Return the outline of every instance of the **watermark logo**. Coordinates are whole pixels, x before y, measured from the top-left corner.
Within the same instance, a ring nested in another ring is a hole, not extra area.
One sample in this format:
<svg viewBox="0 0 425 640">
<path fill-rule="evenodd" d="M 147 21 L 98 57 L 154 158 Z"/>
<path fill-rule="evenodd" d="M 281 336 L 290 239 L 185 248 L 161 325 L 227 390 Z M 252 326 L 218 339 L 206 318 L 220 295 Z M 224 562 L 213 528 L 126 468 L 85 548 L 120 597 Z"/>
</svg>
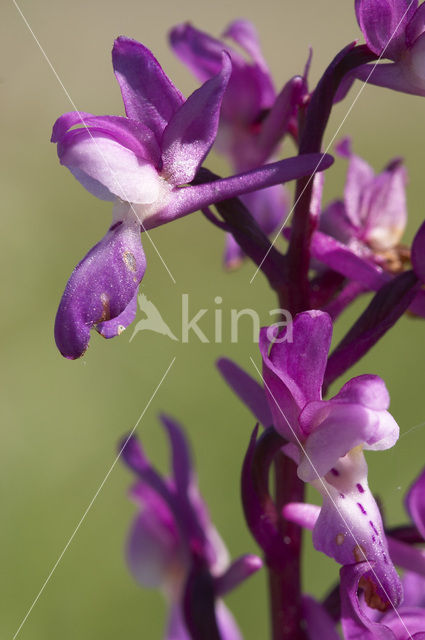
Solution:
<svg viewBox="0 0 425 640">
<path fill-rule="evenodd" d="M 141 319 L 135 326 L 130 341 L 131 342 L 137 334 L 142 331 L 152 331 L 168 337 L 174 341 L 178 341 L 178 339 L 164 320 L 161 314 L 153 302 L 148 299 L 145 294 L 139 294 L 138 299 L 139 307 L 146 317 Z"/>
<path fill-rule="evenodd" d="M 203 308 L 196 310 L 190 309 L 189 294 L 185 293 L 181 297 L 181 329 L 179 338 L 171 329 L 154 303 L 144 294 L 139 294 L 138 299 L 140 310 L 146 316 L 138 321 L 134 328 L 130 341 L 131 342 L 140 331 L 151 331 L 166 336 L 172 340 L 186 344 L 195 339 L 202 343 L 223 343 L 223 335 L 228 336 L 231 343 L 237 343 L 239 339 L 240 324 L 249 322 L 252 328 L 252 341 L 258 344 L 261 323 L 259 314 L 256 310 L 249 308 L 239 309 L 231 309 L 225 313 L 220 306 L 224 299 L 220 296 L 215 296 L 214 301 L 214 308 Z M 269 326 L 267 332 L 269 340 L 276 343 L 292 342 L 292 316 L 288 310 L 279 308 L 270 310 L 268 315 L 272 318 L 278 316 L 280 319 Z M 213 336 L 208 337 L 201 325 L 202 320 L 209 316 L 213 321 Z"/>
</svg>

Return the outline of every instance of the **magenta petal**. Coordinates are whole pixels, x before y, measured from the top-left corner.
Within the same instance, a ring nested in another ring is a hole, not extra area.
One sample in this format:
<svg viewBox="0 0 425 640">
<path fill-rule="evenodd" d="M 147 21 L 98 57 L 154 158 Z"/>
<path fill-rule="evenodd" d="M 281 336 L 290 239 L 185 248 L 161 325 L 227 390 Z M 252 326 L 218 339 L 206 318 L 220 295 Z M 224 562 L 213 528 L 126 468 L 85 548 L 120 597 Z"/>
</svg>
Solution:
<svg viewBox="0 0 425 640">
<path fill-rule="evenodd" d="M 203 82 L 218 74 L 222 67 L 222 53 L 224 49 L 228 50 L 224 43 L 206 33 L 195 28 L 189 23 L 183 23 L 173 28 L 170 32 L 169 37 L 171 46 L 176 55 L 184 62 L 199 80 Z M 229 49 L 233 61 L 237 61 L 239 65 L 243 64 L 243 57 Z"/>
<path fill-rule="evenodd" d="M 406 497 L 406 506 L 409 513 L 416 526 L 425 540 L 425 469 L 422 472 L 412 485 Z"/>
<path fill-rule="evenodd" d="M 425 221 L 419 229 L 414 238 L 412 246 L 411 258 L 413 267 L 418 278 L 424 283 L 425 281 Z"/>
<path fill-rule="evenodd" d="M 257 420 L 265 427 L 271 426 L 273 423 L 272 417 L 266 397 L 265 393 L 261 385 L 237 365 L 227 358 L 222 358 L 217 361 L 217 366 L 221 374 L 227 383 L 242 401 L 251 411 Z"/>
<path fill-rule="evenodd" d="M 298 474 L 304 481 L 309 482 L 323 476 L 330 471 L 339 459 L 343 457 L 355 447 L 361 446 L 367 449 L 386 449 L 394 445 L 398 438 L 399 428 L 392 416 L 386 411 L 376 411 L 357 404 L 342 403 L 332 400 L 327 402 L 313 402 L 306 406 L 300 417 L 300 424 L 306 433 L 311 432 L 304 445 L 305 453 L 298 470 Z"/>
<path fill-rule="evenodd" d="M 181 603 L 178 601 L 171 603 L 168 619 L 167 626 L 164 637 L 164 640 L 191 640 L 191 636 L 184 621 Z"/>
<path fill-rule="evenodd" d="M 288 81 L 276 98 L 270 111 L 262 124 L 258 138 L 255 143 L 256 151 L 256 161 L 259 165 L 263 163 L 271 156 L 282 139 L 288 131 L 290 124 L 297 113 L 297 109 L 300 104 L 305 91 L 305 84 L 303 78 L 297 76 Z"/>
<path fill-rule="evenodd" d="M 67 284 L 58 309 L 55 325 L 55 341 L 62 355 L 70 359 L 79 358 L 88 347 L 90 336 L 90 328 L 120 316 L 133 299 L 145 271 L 146 263 L 140 240 L 139 224 L 120 222 L 113 225 L 101 241 L 95 245 L 74 270 Z"/>
<path fill-rule="evenodd" d="M 396 604 L 400 603 L 402 591 L 399 578 L 391 562 L 380 513 L 367 482 L 367 465 L 361 450 L 355 449 L 337 462 L 324 479 L 315 481 L 314 485 L 323 496 L 323 505 L 313 531 L 313 542 L 316 549 L 325 553 L 344 566 L 367 560 L 374 567 L 369 569 L 368 579 L 373 586 L 383 605 L 391 600 Z"/>
<path fill-rule="evenodd" d="M 325 264 L 333 270 L 356 282 L 358 282 L 367 288 L 373 290 L 377 290 L 391 278 L 383 271 L 383 269 L 357 254 L 354 250 L 335 239 L 317 230 L 313 235 L 311 245 L 311 253 L 314 258 Z"/>
<path fill-rule="evenodd" d="M 334 201 L 324 210 L 320 217 L 320 224 L 319 228 L 322 233 L 334 238 L 346 246 L 352 238 L 357 236 L 358 231 L 348 216 L 347 213 L 344 202 L 340 201 Z"/>
<path fill-rule="evenodd" d="M 343 402 L 360 404 L 367 408 L 379 411 L 389 409 L 390 399 L 388 391 L 384 381 L 378 376 L 365 374 L 351 379 L 342 387 L 340 391 L 332 400 L 332 402 Z"/>
<path fill-rule="evenodd" d="M 94 116 L 91 114 L 79 112 L 71 112 L 62 115 L 55 123 L 53 127 L 51 141 L 60 143 L 68 131 L 77 125 L 81 128 L 92 130 L 114 140 L 134 153 L 139 158 L 147 161 L 153 165 L 158 166 L 160 161 L 161 152 L 153 132 L 141 122 L 124 117 L 114 116 Z"/>
<path fill-rule="evenodd" d="M 227 28 L 223 34 L 223 37 L 227 37 L 232 39 L 247 52 L 248 55 L 261 67 L 268 71 L 266 63 L 262 54 L 261 48 L 257 31 L 252 22 L 243 19 L 239 19 L 232 22 Z"/>
<path fill-rule="evenodd" d="M 416 10 L 409 22 L 406 28 L 406 41 L 408 46 L 411 46 L 425 30 L 425 5 L 421 4 Z M 414 2 L 415 7 L 418 2 Z"/>
<path fill-rule="evenodd" d="M 231 177 L 186 187 L 175 190 L 173 200 L 157 213 L 151 226 L 157 226 L 203 208 L 212 204 L 296 179 L 311 174 L 315 171 L 321 171 L 326 169 L 333 163 L 333 159 L 330 155 L 314 153 L 301 155 L 274 163 Z"/>
<path fill-rule="evenodd" d="M 233 562 L 223 575 L 216 579 L 215 591 L 217 595 L 222 596 L 233 590 L 248 578 L 262 568 L 263 564 L 262 560 L 258 557 L 254 555 L 244 555 Z"/>
<path fill-rule="evenodd" d="M 344 193 L 344 201 L 348 218 L 355 227 L 359 228 L 364 222 L 364 207 L 365 193 L 373 182 L 375 175 L 373 170 L 368 163 L 358 156 L 349 152 L 349 163 L 345 188 Z"/>
<path fill-rule="evenodd" d="M 335 627 L 335 623 L 326 611 L 323 606 L 310 596 L 303 596 L 302 605 L 303 615 L 306 624 L 309 640 L 339 640 L 339 636 Z"/>
<path fill-rule="evenodd" d="M 106 200 L 114 200 L 118 198 L 124 201 L 144 204 L 154 202 L 158 196 L 160 179 L 156 170 L 150 161 L 136 155 L 134 151 L 123 145 L 108 130 L 98 127 L 71 129 L 62 137 L 58 144 L 58 154 L 61 164 L 65 165 L 79 182 L 91 193 L 97 197 Z"/>
<path fill-rule="evenodd" d="M 395 635 L 397 639 L 408 640 L 420 640 L 425 638 L 425 611 L 423 608 L 411 607 L 407 607 L 403 605 L 397 612 L 391 610 L 386 613 L 382 620 L 391 630 Z"/>
<path fill-rule="evenodd" d="M 332 333 L 332 323 L 328 314 L 318 311 L 310 311 L 296 315 L 291 328 L 293 338 L 273 343 L 267 329 L 262 329 L 260 336 L 260 348 L 263 358 L 263 373 L 267 395 L 274 420 L 274 425 L 284 436 L 293 441 L 294 435 L 290 432 L 288 422 L 293 426 L 297 423 L 298 414 L 309 401 L 321 399 L 321 389 Z"/>
<path fill-rule="evenodd" d="M 109 339 L 121 334 L 134 320 L 137 312 L 138 289 L 136 291 L 131 301 L 120 315 L 110 320 L 99 323 L 95 326 L 96 329 L 104 338 Z"/>
<path fill-rule="evenodd" d="M 320 515 L 320 507 L 316 505 L 305 503 L 287 503 L 283 508 L 282 512 L 284 517 L 288 520 L 297 524 L 300 526 L 312 531 Z"/>
<path fill-rule="evenodd" d="M 421 576 L 423 586 L 425 586 L 425 556 L 422 549 L 417 548 L 409 544 L 388 536 L 388 546 L 390 555 L 393 563 L 405 570 L 409 571 Z M 425 590 L 422 591 L 422 596 L 425 596 Z M 421 592 L 417 592 L 419 596 Z"/>
<path fill-rule="evenodd" d="M 377 66 L 369 65 L 363 65 L 359 67 L 353 72 L 357 78 L 370 84 L 414 95 L 425 96 L 425 88 L 422 81 L 418 80 L 410 71 L 402 61 L 396 63 L 378 64 Z"/>
<path fill-rule="evenodd" d="M 243 640 L 240 630 L 233 615 L 221 599 L 216 601 L 216 613 L 217 625 L 220 632 L 221 640 Z"/>
<path fill-rule="evenodd" d="M 231 233 L 225 233 L 225 248 L 223 254 L 223 261 L 225 268 L 229 270 L 233 270 L 239 268 L 243 261 L 245 255 L 243 251 Z"/>
<path fill-rule="evenodd" d="M 177 489 L 183 496 L 188 493 L 192 479 L 192 465 L 191 456 L 188 443 L 185 437 L 182 427 L 173 419 L 165 415 L 161 415 L 161 420 L 168 433 L 169 440 L 171 445 L 172 453 L 172 463 L 173 473 Z"/>
<path fill-rule="evenodd" d="M 127 545 L 127 561 L 132 574 L 139 583 L 146 587 L 154 588 L 163 587 L 167 582 L 173 569 L 177 567 L 179 556 L 182 564 L 184 560 L 180 546 L 179 533 L 171 515 L 165 504 L 159 505 L 157 500 L 152 507 L 148 503 L 141 514 L 136 516 L 129 534 Z"/>
<path fill-rule="evenodd" d="M 208 153 L 215 139 L 217 133 L 221 104 L 232 70 L 229 54 L 223 53 L 221 72 L 206 82 L 187 99 L 171 118 L 164 131 L 162 141 L 162 147 L 163 173 L 172 184 L 178 185 L 185 184 L 191 181 Z"/>
<path fill-rule="evenodd" d="M 112 53 L 113 66 L 122 94 L 127 116 L 141 122 L 152 130 L 159 141 L 165 127 L 173 115 L 184 101 L 183 97 L 164 72 L 155 57 L 146 47 L 134 40 L 121 36 L 115 41 Z"/>
<path fill-rule="evenodd" d="M 377 622 L 372 621 L 364 610 L 360 605 L 358 595 L 358 590 L 359 582 L 363 580 L 370 569 L 366 562 L 360 564 L 343 567 L 340 572 L 341 578 L 341 585 L 340 589 L 341 597 L 341 621 L 345 640 L 398 640 L 388 627 Z"/>
<path fill-rule="evenodd" d="M 407 0 L 356 0 L 356 13 L 359 24 L 365 36 L 366 41 L 370 49 L 379 55 L 384 51 L 384 57 L 395 59 L 401 55 L 405 46 L 405 38 L 404 31 L 408 21 L 415 11 L 417 4 L 417 0 L 412 0 L 407 3 Z"/>
</svg>

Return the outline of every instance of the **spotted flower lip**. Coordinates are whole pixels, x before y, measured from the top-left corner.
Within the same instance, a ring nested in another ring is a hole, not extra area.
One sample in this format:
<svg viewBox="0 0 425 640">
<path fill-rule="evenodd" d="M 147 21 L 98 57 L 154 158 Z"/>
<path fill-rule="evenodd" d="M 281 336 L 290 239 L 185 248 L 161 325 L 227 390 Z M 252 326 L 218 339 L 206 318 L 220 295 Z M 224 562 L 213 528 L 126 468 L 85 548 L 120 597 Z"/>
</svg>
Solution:
<svg viewBox="0 0 425 640">
<path fill-rule="evenodd" d="M 356 16 L 369 48 L 376 54 L 392 61 L 374 66 L 366 65 L 359 67 L 354 73 L 355 77 L 375 85 L 411 94 L 425 96 L 425 65 L 424 61 L 425 39 L 425 9 L 424 4 L 419 5 L 417 0 L 410 1 L 402 0 L 355 0 Z"/>
<path fill-rule="evenodd" d="M 223 640 L 241 640 L 240 632 L 233 617 L 220 598 L 260 568 L 262 564 L 260 559 L 251 555 L 242 556 L 230 564 L 227 550 L 212 523 L 206 506 L 199 492 L 192 464 L 190 451 L 182 427 L 170 417 L 162 416 L 161 421 L 170 443 L 172 472 L 170 477 L 164 477 L 156 471 L 145 454 L 138 440 L 133 436 L 124 440 L 120 448 L 124 461 L 136 475 L 137 480 L 129 493 L 139 509 L 130 531 L 127 546 L 127 558 L 130 569 L 136 580 L 145 587 L 161 589 L 166 597 L 169 605 L 169 619 L 165 636 L 166 640 L 188 640 L 192 638 L 187 629 L 197 611 L 184 611 L 184 603 L 193 583 L 207 579 L 212 586 L 213 593 L 212 612 Z"/>
<path fill-rule="evenodd" d="M 344 565 L 368 559 L 378 562 L 377 573 L 380 581 L 393 600 L 398 602 L 401 596 L 398 577 L 390 560 L 379 510 L 367 484 L 367 467 L 363 453 L 363 449 L 380 450 L 393 446 L 398 438 L 399 428 L 388 411 L 389 395 L 384 383 L 378 376 L 368 375 L 359 376 L 348 381 L 336 396 L 329 400 L 323 400 L 321 391 L 332 334 L 332 323 L 328 314 L 320 311 L 309 311 L 297 315 L 290 326 L 282 332 L 265 328 L 260 331 L 260 349 L 262 354 L 264 390 L 262 395 L 260 385 L 227 359 L 219 362 L 220 371 L 233 389 L 266 427 L 270 425 L 270 417 L 274 427 L 289 443 L 284 450 L 298 464 L 298 476 L 306 482 L 312 483 L 323 496 L 323 505 L 314 533 L 314 545 Z M 386 604 L 385 595 L 381 590 L 382 603 Z"/>
<path fill-rule="evenodd" d="M 397 609 L 388 609 L 385 613 L 378 612 L 371 618 L 359 602 L 357 594 L 357 586 L 361 581 L 367 568 L 360 565 L 356 568 L 345 567 L 341 573 L 341 597 L 343 616 L 343 627 L 347 640 L 351 640 L 358 637 L 377 637 L 392 640 L 407 640 L 411 637 L 415 640 L 423 640 L 425 636 L 425 579 L 423 550 L 413 548 L 406 544 L 388 537 L 389 548 L 393 561 L 400 566 L 406 569 L 402 579 L 404 594 L 403 604 Z M 425 540 L 425 470 L 423 470 L 408 491 L 405 501 L 407 510 L 417 528 Z"/>
<path fill-rule="evenodd" d="M 91 328 L 95 328 L 106 338 L 114 337 L 123 331 L 134 318 L 137 290 L 145 271 L 145 260 L 138 233 L 183 216 L 214 203 L 275 185 L 328 167 L 333 159 L 315 154 L 289 159 L 208 184 L 187 185 L 194 179 L 216 137 L 221 104 L 232 70 L 229 56 L 222 51 L 217 74 L 210 78 L 186 100 L 166 75 L 150 51 L 140 43 L 121 36 L 115 42 L 112 54 L 114 70 L 122 93 L 127 117 L 111 116 L 96 116 L 83 112 L 66 113 L 57 120 L 53 128 L 52 141 L 56 143 L 60 161 L 89 192 L 101 199 L 114 202 L 112 225 L 105 236 L 76 267 L 69 280 L 56 317 L 55 338 L 60 352 L 69 359 L 79 358 L 88 347 Z"/>
</svg>

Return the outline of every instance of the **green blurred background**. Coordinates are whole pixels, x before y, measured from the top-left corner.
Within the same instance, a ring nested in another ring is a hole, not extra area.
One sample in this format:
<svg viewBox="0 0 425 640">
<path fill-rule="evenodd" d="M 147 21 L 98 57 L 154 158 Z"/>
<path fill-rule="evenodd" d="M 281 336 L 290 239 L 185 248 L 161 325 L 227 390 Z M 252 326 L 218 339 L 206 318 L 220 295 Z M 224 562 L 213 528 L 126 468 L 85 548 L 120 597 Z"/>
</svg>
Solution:
<svg viewBox="0 0 425 640">
<path fill-rule="evenodd" d="M 53 321 L 60 296 L 73 266 L 103 234 L 110 222 L 110 206 L 89 195 L 59 163 L 48 137 L 55 118 L 73 107 L 12 2 L 4 2 L 1 41 L 3 247 L 0 255 L 3 286 L 1 410 L 2 414 L 0 555 L 2 567 L 0 637 L 11 639 L 114 460 L 118 440 L 133 427 L 174 356 L 176 361 L 136 430 L 150 453 L 164 469 L 168 454 L 156 416 L 163 409 L 185 423 L 192 441 L 202 491 L 209 504 L 212 517 L 233 555 L 257 550 L 244 527 L 239 498 L 239 471 L 253 420 L 218 377 L 213 362 L 224 353 L 252 371 L 249 356 L 258 357 L 247 321 L 235 345 L 225 333 L 222 345 L 175 342 L 154 333 L 140 332 L 130 344 L 130 330 L 108 343 L 95 334 L 85 358 L 72 363 L 60 357 L 53 342 Z M 168 49 L 165 36 L 172 25 L 187 20 L 217 36 L 230 20 L 243 16 L 256 22 L 277 87 L 303 69 L 309 44 L 313 47 L 312 85 L 335 52 L 359 35 L 351 0 L 316 0 L 304 3 L 264 0 L 259 3 L 170 1 L 135 2 L 22 0 L 20 7 L 78 109 L 100 114 L 123 113 L 120 95 L 111 69 L 110 52 L 114 37 L 124 33 L 149 45 L 180 89 L 187 94 L 197 85 Z M 134 508 L 125 496 L 131 477 L 118 462 L 18 636 L 35 640 L 50 638 L 74 639 L 161 638 L 164 608 L 159 594 L 140 589 L 128 574 L 123 558 L 123 545 Z M 190 309 L 215 308 L 214 297 L 223 297 L 223 313 L 248 307 L 258 310 L 264 323 L 269 322 L 268 311 L 276 306 L 261 274 L 249 285 L 254 266 L 247 264 L 237 273 L 227 274 L 221 269 L 222 234 L 196 213 L 186 219 L 153 231 L 151 235 L 177 281 L 174 285 L 148 241 L 143 240 L 149 265 L 142 287 L 175 332 L 179 332 L 181 293 L 190 293 Z M 424 462 L 425 414 L 423 403 L 425 325 L 406 318 L 349 375 L 372 372 L 384 376 L 392 397 L 392 409 L 403 434 L 395 450 L 369 455 L 371 485 L 383 500 L 389 523 L 403 521 L 402 496 Z M 378 169 L 395 155 L 405 156 L 409 173 L 409 240 L 424 214 L 424 100 L 367 87 L 350 113 L 340 135 L 355 135 L 355 149 Z M 263 571 L 227 599 L 248 640 L 266 638 L 267 616 Z M 308 533 L 304 567 L 306 591 L 321 596 L 328 590 L 338 572 L 334 561 L 313 553 Z M 327 173 L 326 197 L 340 195 L 346 166 L 341 162 Z M 330 140 L 355 95 L 353 91 L 347 102 L 337 108 L 327 133 Z M 367 301 L 363 300 L 343 318 L 335 333 L 339 338 Z M 213 311 L 201 324 L 208 336 L 213 334 Z M 207 165 L 224 173 L 228 169 L 212 155 Z"/>
</svg>

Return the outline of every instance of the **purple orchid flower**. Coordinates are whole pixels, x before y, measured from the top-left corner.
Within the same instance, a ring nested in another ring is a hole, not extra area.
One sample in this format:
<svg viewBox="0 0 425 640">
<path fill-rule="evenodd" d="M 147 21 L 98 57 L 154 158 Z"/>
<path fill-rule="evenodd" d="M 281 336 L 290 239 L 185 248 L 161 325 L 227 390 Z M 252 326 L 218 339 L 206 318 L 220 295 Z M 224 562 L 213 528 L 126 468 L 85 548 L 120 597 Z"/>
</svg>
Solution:
<svg viewBox="0 0 425 640">
<path fill-rule="evenodd" d="M 384 383 L 378 376 L 366 375 L 356 377 L 346 383 L 335 397 L 327 401 L 322 399 L 321 391 L 332 334 L 332 323 L 328 314 L 318 311 L 309 311 L 297 315 L 288 330 L 277 335 L 276 327 L 260 330 L 260 347 L 263 359 L 264 394 L 259 385 L 231 362 L 224 360 L 219 362 L 219 369 L 229 384 L 265 426 L 272 425 L 288 442 L 284 450 L 298 465 L 298 476 L 306 482 L 310 482 L 323 496 L 323 505 L 313 538 L 315 547 L 344 565 L 364 561 L 375 562 L 378 567 L 367 576 L 381 607 L 387 607 L 389 602 L 399 602 L 401 595 L 399 577 L 390 561 L 380 513 L 367 484 L 367 466 L 362 449 L 381 450 L 394 446 L 400 429 L 388 411 L 389 395 Z"/>
<path fill-rule="evenodd" d="M 172 453 L 171 461 L 172 475 L 168 478 L 162 477 L 152 466 L 136 438 L 131 437 L 125 441 L 121 450 L 125 462 L 137 476 L 137 481 L 129 493 L 139 508 L 130 532 L 127 545 L 127 557 L 130 570 L 137 581 L 144 587 L 161 589 L 168 603 L 169 609 L 168 623 L 164 638 L 168 640 L 190 640 L 207 636 L 202 634 L 202 624 L 211 624 L 217 627 L 217 637 L 223 640 L 241 640 L 242 636 L 233 617 L 220 598 L 261 567 L 261 559 L 251 555 L 243 556 L 229 565 L 228 553 L 218 533 L 211 522 L 207 509 L 198 489 L 187 442 L 182 428 L 173 420 L 163 415 L 161 420 L 170 442 Z M 204 600 L 200 613 L 196 607 L 197 602 L 192 592 L 201 583 L 205 588 L 205 580 L 211 588 L 211 618 L 209 622 Z M 199 616 L 206 616 L 205 620 L 199 620 Z"/>
<path fill-rule="evenodd" d="M 387 640 L 404 640 L 421 638 L 420 633 L 425 634 L 425 555 L 422 549 L 417 549 L 388 533 L 387 538 L 389 553 L 393 562 L 405 570 L 402 580 L 404 596 L 402 605 L 398 609 L 394 606 L 382 612 L 380 602 L 366 577 L 370 571 L 370 567 L 365 563 L 344 567 L 341 572 L 341 585 L 342 623 L 346 640 L 353 640 L 360 637 L 369 640 L 380 638 Z M 406 507 L 419 533 L 425 542 L 425 469 L 411 486 L 406 497 Z M 320 506 L 303 503 L 291 503 L 284 507 L 285 517 L 307 529 L 314 529 L 321 513 Z M 369 601 L 376 605 L 374 611 L 365 606 Z M 359 587 L 362 593 L 359 598 L 358 594 Z"/>
<path fill-rule="evenodd" d="M 418 5 L 418 0 L 355 0 L 355 6 L 357 19 L 369 49 L 379 56 L 389 59 L 391 63 L 378 64 L 374 68 L 370 65 L 365 65 L 355 70 L 354 76 L 375 85 L 411 94 L 425 96 L 425 4 Z"/>
<path fill-rule="evenodd" d="M 333 201 L 323 212 L 320 217 L 319 230 L 313 235 L 311 250 L 315 259 L 348 278 L 357 282 L 366 289 L 377 290 L 390 279 L 392 274 L 401 272 L 410 258 L 409 250 L 399 244 L 407 222 L 407 213 L 405 187 L 407 178 L 405 169 L 400 160 L 394 159 L 381 173 L 376 175 L 373 169 L 360 157 L 352 153 L 350 141 L 346 138 L 338 145 L 337 150 L 341 156 L 348 158 L 349 164 L 343 200 Z"/>
<path fill-rule="evenodd" d="M 232 61 L 232 73 L 223 99 L 218 132 L 215 148 L 229 160 L 234 171 L 246 171 L 260 166 L 274 157 L 284 136 L 290 131 L 296 130 L 296 115 L 298 107 L 307 96 L 306 79 L 296 76 L 289 81 L 277 96 L 269 69 L 261 51 L 258 35 L 253 24 L 246 20 L 236 20 L 229 25 L 223 35 L 223 40 L 218 40 L 186 23 L 176 26 L 170 33 L 170 43 L 177 56 L 183 61 L 200 81 L 205 81 L 219 72 L 223 48 L 229 53 Z M 254 193 L 243 196 L 242 200 L 267 235 L 274 233 L 282 224 L 288 213 L 289 201 L 288 192 L 279 185 L 265 190 L 260 194 Z M 226 268 L 234 268 L 240 265 L 244 255 L 241 249 L 231 234 L 227 234 L 224 261 Z M 246 58 L 227 42 L 225 38 L 230 39 L 244 51 Z"/>
<path fill-rule="evenodd" d="M 63 114 L 53 126 L 52 141 L 57 143 L 60 162 L 65 165 L 89 192 L 102 199 L 114 202 L 113 222 L 105 236 L 76 267 L 69 280 L 58 309 L 55 328 L 56 343 L 62 354 L 71 360 L 80 357 L 88 347 L 91 327 L 95 328 L 107 339 L 122 332 L 134 320 L 138 287 L 145 271 L 145 260 L 139 233 L 203 208 L 213 203 L 271 186 L 313 172 L 320 161 L 320 155 L 308 155 L 268 165 L 260 169 L 210 183 L 182 187 L 194 179 L 216 136 L 221 102 L 231 74 L 231 64 L 228 55 L 223 52 L 217 75 L 208 80 L 185 101 L 148 49 L 136 41 L 121 37 L 115 41 L 112 56 L 115 73 L 123 96 L 127 117 L 101 116 L 77 112 Z M 328 168 L 332 159 L 325 157 L 320 169 Z"/>
</svg>

